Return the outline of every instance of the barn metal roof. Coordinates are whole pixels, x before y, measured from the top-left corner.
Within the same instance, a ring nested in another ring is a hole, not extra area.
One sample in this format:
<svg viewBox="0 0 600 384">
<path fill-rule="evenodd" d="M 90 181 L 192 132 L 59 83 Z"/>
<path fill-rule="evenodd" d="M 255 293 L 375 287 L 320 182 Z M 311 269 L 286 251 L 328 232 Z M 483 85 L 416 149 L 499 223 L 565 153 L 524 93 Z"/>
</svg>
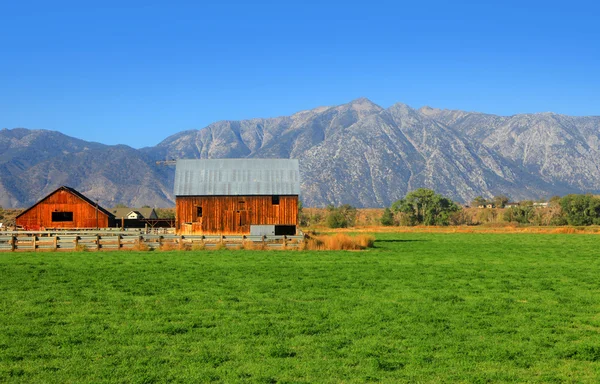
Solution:
<svg viewBox="0 0 600 384">
<path fill-rule="evenodd" d="M 174 195 L 179 196 L 232 195 L 300 195 L 300 189 L 299 164 L 297 159 L 205 159 L 201 160 L 177 160 L 176 166 Z"/>
</svg>

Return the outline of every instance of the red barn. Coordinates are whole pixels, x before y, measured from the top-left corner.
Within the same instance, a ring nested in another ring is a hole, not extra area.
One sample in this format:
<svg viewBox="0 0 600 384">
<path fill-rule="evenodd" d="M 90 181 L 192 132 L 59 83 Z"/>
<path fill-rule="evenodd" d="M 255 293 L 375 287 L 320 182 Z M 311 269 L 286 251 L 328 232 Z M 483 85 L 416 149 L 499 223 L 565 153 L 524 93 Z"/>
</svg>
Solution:
<svg viewBox="0 0 600 384">
<path fill-rule="evenodd" d="M 16 217 L 16 225 L 21 227 L 26 230 L 42 230 L 48 228 L 58 228 L 62 229 L 81 228 L 106 228 L 114 225 L 114 215 L 77 191 L 66 186 L 62 186 L 39 201 Z"/>
<path fill-rule="evenodd" d="M 176 231 L 181 234 L 211 234 L 296 235 L 298 221 L 298 202 L 300 190 L 299 160 L 290 159 L 204 159 L 202 160 L 178 160 L 176 164 L 175 186 L 176 206 Z"/>
</svg>

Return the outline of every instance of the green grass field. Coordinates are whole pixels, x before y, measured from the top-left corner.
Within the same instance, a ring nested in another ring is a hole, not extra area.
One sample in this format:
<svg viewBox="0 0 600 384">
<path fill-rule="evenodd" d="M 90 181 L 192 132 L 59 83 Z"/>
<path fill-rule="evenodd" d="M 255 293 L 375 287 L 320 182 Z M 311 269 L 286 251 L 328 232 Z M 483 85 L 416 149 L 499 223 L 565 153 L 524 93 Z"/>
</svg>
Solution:
<svg viewBox="0 0 600 384">
<path fill-rule="evenodd" d="M 57 383 L 108 382 L 138 383 L 171 382 L 331 383 L 396 382 L 600 382 L 600 237 L 595 235 L 457 234 L 379 234 L 375 249 L 358 252 L 243 251 L 60 253 L 0 253 L 0 381 Z"/>
</svg>

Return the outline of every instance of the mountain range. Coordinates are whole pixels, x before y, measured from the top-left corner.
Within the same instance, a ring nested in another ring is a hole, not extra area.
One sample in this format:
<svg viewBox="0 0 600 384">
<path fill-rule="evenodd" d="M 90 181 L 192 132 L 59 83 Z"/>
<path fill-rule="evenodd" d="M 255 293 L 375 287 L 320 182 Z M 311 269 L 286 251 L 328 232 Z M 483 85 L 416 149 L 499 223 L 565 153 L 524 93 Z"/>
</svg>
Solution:
<svg viewBox="0 0 600 384">
<path fill-rule="evenodd" d="M 174 167 L 156 165 L 156 161 L 185 158 L 296 158 L 300 160 L 302 200 L 305 206 L 350 204 L 359 207 L 385 207 L 415 188 L 430 188 L 459 202 L 468 202 L 477 196 L 507 195 L 516 200 L 542 198 L 570 193 L 600 193 L 600 117 L 579 117 L 548 113 L 523 114 L 506 116 L 423 107 L 417 110 L 399 102 L 384 109 L 364 97 L 349 103 L 332 107 L 320 107 L 282 117 L 216 122 L 202 129 L 183 131 L 167 138 L 156 146 L 137 149 L 124 145 L 107 145 L 84 141 L 53 131 L 18 128 L 0 130 L 0 206 L 25 208 L 63 184 L 69 186 L 107 207 L 120 203 L 132 206 L 173 206 Z"/>
</svg>

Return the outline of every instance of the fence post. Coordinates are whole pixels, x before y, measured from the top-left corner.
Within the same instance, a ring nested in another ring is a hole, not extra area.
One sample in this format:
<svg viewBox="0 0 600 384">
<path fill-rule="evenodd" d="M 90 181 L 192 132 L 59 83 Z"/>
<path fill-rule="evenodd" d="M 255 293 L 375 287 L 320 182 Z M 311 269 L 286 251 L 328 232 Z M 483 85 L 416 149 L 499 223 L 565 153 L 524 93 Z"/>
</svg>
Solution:
<svg viewBox="0 0 600 384">
<path fill-rule="evenodd" d="M 99 250 L 100 248 L 100 235 L 97 234 L 96 237 L 96 242 L 97 248 L 95 249 Z"/>
<path fill-rule="evenodd" d="M 180 235 L 179 238 L 179 248 L 180 250 L 184 249 L 183 239 L 183 235 Z"/>
<path fill-rule="evenodd" d="M 281 248 L 286 249 L 287 247 L 287 235 L 284 235 L 283 238 L 283 247 Z"/>
<path fill-rule="evenodd" d="M 16 243 L 16 237 L 17 236 L 13 235 L 11 237 L 11 251 L 15 251 Z"/>
<path fill-rule="evenodd" d="M 32 241 L 33 251 L 36 251 L 37 247 L 37 235 L 34 234 L 33 237 Z"/>
<path fill-rule="evenodd" d="M 119 234 L 117 234 L 117 249 L 120 250 L 121 248 L 121 235 Z"/>
<path fill-rule="evenodd" d="M 74 250 L 77 251 L 78 249 L 78 243 L 79 235 L 75 235 L 74 244 Z"/>
<path fill-rule="evenodd" d="M 55 235 L 54 238 L 54 249 L 57 250 L 58 250 L 58 235 Z"/>
</svg>

